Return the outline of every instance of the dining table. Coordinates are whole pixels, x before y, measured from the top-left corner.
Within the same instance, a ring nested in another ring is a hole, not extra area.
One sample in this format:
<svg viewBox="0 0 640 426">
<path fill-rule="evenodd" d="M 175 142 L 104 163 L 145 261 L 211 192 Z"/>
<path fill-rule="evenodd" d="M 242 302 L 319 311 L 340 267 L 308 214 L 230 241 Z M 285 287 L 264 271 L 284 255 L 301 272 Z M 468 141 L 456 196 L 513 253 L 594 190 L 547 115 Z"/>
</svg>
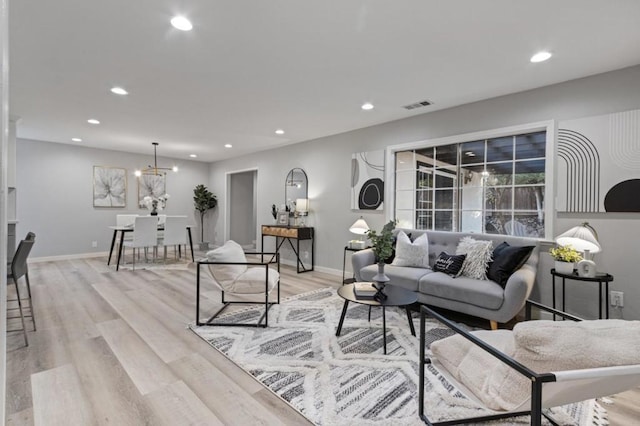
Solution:
<svg viewBox="0 0 640 426">
<path fill-rule="evenodd" d="M 133 226 L 109 226 L 109 229 L 113 230 L 113 235 L 111 243 L 107 265 L 110 265 L 114 248 L 118 233 L 120 233 L 120 240 L 119 247 L 117 255 L 116 271 L 118 271 L 122 255 L 124 239 L 127 232 L 133 232 Z M 193 244 L 191 230 L 191 225 L 187 225 L 186 228 L 187 233 L 192 257 L 192 261 L 195 261 L 194 254 Z M 158 225 L 158 231 L 164 231 L 164 225 Z"/>
</svg>

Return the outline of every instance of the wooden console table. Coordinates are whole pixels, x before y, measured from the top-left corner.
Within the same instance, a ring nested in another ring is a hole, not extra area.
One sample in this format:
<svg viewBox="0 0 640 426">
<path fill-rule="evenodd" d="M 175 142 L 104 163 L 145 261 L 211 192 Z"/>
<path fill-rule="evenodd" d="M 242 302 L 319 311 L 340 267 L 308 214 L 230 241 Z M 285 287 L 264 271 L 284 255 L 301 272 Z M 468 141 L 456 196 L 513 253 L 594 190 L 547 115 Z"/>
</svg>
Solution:
<svg viewBox="0 0 640 426">
<path fill-rule="evenodd" d="M 264 240 L 265 236 L 272 236 L 276 238 L 276 244 L 275 253 L 279 253 L 280 248 L 285 241 L 288 241 L 292 249 L 296 256 L 297 273 L 313 271 L 314 269 L 314 227 L 301 227 L 281 225 L 262 225 L 262 248 L 264 252 Z M 309 240 L 311 245 L 311 263 L 310 267 L 306 267 L 300 256 L 300 240 Z M 293 244 L 291 240 L 296 240 L 296 245 Z"/>
</svg>

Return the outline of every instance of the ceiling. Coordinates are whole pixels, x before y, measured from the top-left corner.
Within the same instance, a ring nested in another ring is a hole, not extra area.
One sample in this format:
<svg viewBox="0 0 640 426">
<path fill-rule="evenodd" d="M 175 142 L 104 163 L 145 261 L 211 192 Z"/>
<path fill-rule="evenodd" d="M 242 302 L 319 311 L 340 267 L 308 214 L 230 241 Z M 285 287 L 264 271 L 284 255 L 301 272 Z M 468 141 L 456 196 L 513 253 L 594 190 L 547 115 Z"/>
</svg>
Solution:
<svg viewBox="0 0 640 426">
<path fill-rule="evenodd" d="M 160 156 L 189 159 L 189 154 L 198 154 L 197 160 L 214 161 L 330 135 L 484 99 L 640 64 L 640 1 L 634 0 L 520 0 L 355 0 L 347 1 L 253 0 L 233 1 L 211 0 L 59 0 L 53 1 L 21 0 L 10 3 L 10 112 L 18 119 L 18 137 L 139 153 L 152 153 L 151 141 L 158 141 Z M 174 29 L 168 22 L 176 13 L 189 17 L 195 28 L 188 33 Z M 535 64 L 528 61 L 531 55 L 543 49 L 555 54 L 549 61 Z M 425 100 L 435 104 L 409 111 L 401 106 Z M 112 86 L 122 86 L 130 92 L 126 97 L 110 93 Z M 366 101 L 375 104 L 374 110 L 364 111 L 359 107 Z M 86 123 L 89 117 L 101 120 L 100 126 Z M 278 128 L 286 130 L 282 136 L 273 133 Z M 70 140 L 75 137 L 84 139 L 79 144 Z"/>
</svg>

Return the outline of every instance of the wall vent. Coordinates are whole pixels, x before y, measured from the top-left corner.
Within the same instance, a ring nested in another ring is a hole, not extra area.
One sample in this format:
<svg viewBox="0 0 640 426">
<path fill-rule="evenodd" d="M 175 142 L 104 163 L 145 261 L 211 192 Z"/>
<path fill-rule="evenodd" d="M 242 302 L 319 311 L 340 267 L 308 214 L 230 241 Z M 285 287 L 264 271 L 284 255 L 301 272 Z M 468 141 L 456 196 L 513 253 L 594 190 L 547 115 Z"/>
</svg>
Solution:
<svg viewBox="0 0 640 426">
<path fill-rule="evenodd" d="M 408 110 L 411 110 L 419 108 L 428 106 L 433 104 L 431 101 L 425 100 L 423 101 L 422 101 L 407 105 L 406 105 L 402 107 Z"/>
</svg>

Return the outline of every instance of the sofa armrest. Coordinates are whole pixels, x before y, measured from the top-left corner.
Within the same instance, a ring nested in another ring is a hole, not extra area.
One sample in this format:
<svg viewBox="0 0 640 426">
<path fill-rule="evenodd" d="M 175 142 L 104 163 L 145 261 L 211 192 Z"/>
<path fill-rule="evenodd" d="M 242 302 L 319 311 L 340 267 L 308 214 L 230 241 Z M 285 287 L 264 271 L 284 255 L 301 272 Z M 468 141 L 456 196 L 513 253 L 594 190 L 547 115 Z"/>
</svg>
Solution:
<svg viewBox="0 0 640 426">
<path fill-rule="evenodd" d="M 364 267 L 375 263 L 375 256 L 372 249 L 365 249 L 356 252 L 352 255 L 351 259 L 352 265 L 353 270 L 356 281 L 363 281 L 360 276 L 360 270 Z"/>
<path fill-rule="evenodd" d="M 497 319 L 498 322 L 507 322 L 517 315 L 525 305 L 526 301 L 529 297 L 532 291 L 535 281 L 536 271 L 531 265 L 525 264 L 510 276 L 505 286 L 504 293 L 504 303 L 500 310 L 500 318 Z"/>
</svg>

